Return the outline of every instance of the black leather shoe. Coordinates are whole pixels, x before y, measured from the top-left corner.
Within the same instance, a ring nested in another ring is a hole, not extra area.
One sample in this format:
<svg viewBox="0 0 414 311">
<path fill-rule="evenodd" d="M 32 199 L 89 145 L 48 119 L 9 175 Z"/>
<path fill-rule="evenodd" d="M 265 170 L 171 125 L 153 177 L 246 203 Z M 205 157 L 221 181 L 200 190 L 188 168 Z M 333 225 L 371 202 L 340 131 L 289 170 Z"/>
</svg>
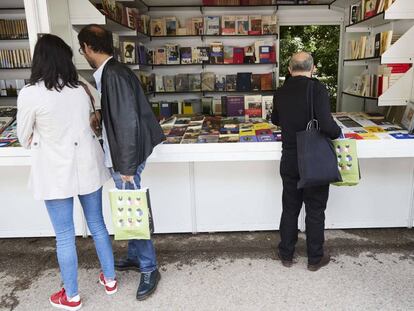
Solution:
<svg viewBox="0 0 414 311">
<path fill-rule="evenodd" d="M 312 271 L 313 272 L 317 271 L 321 268 L 329 264 L 331 258 L 329 254 L 325 254 L 317 264 L 308 264 L 308 270 Z"/>
<path fill-rule="evenodd" d="M 128 270 L 139 271 L 139 266 L 136 262 L 131 260 L 127 258 L 125 258 L 115 261 L 115 269 L 119 271 L 126 271 Z"/>
<path fill-rule="evenodd" d="M 144 300 L 150 296 L 156 289 L 159 281 L 160 281 L 161 277 L 161 275 L 158 269 L 154 271 L 147 273 L 141 273 L 141 277 L 139 286 L 137 292 L 136 296 L 137 300 Z"/>
<path fill-rule="evenodd" d="M 283 258 L 279 252 L 277 252 L 277 255 L 283 266 L 287 268 L 291 268 L 293 266 L 294 262 L 291 258 L 291 260 L 287 260 Z"/>
</svg>

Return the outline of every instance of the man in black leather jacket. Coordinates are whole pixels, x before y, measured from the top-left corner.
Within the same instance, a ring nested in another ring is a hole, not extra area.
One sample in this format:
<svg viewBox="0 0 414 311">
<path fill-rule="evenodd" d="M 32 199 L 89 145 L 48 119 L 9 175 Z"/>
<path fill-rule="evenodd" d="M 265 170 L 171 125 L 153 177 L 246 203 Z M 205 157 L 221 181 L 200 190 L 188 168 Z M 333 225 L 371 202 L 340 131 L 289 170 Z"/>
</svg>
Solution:
<svg viewBox="0 0 414 311">
<path fill-rule="evenodd" d="M 105 153 L 105 164 L 110 169 L 117 188 L 121 188 L 124 184 L 129 189 L 134 184 L 140 188 L 141 174 L 145 166 L 145 162 L 152 152 L 154 147 L 162 142 L 165 138 L 162 130 L 154 115 L 137 76 L 126 66 L 112 58 L 113 50 L 112 34 L 99 25 L 90 25 L 83 28 L 77 36 L 81 47 L 79 51 L 86 59 L 92 68 L 96 69 L 94 76 L 97 88 L 101 92 L 102 130 L 103 146 Z M 119 270 L 141 270 L 141 278 L 136 297 L 142 301 L 154 292 L 160 279 L 154 246 L 151 240 L 130 240 L 128 246 L 128 254 L 126 258 L 116 262 L 115 267 Z M 92 120 L 96 127 L 98 120 Z"/>
</svg>

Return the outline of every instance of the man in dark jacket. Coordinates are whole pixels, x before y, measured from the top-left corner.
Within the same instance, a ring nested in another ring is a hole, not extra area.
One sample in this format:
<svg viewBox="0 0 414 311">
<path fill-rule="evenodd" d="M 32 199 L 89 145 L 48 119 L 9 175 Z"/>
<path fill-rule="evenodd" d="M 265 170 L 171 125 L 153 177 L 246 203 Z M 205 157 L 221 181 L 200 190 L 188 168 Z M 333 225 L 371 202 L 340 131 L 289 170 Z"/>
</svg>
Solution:
<svg viewBox="0 0 414 311">
<path fill-rule="evenodd" d="M 96 69 L 94 76 L 98 90 L 101 94 L 102 124 L 102 135 L 105 154 L 105 165 L 110 168 L 117 188 L 122 188 L 124 184 L 128 188 L 134 188 L 133 183 L 140 188 L 141 175 L 146 160 L 152 152 L 154 147 L 159 144 L 165 139 L 162 130 L 153 113 L 137 76 L 126 66 L 118 62 L 112 57 L 113 51 L 112 34 L 99 25 L 89 25 L 82 29 L 78 35 L 78 39 L 81 47 L 80 51 L 85 57 L 92 68 Z M 128 244 L 128 253 L 126 258 L 116 262 L 115 267 L 119 270 L 141 270 L 141 277 L 136 296 L 138 300 L 143 300 L 154 292 L 160 279 L 154 246 L 151 240 L 130 240 Z M 95 126 L 98 120 L 92 120 Z"/>
<path fill-rule="evenodd" d="M 314 66 L 312 55 L 302 52 L 293 55 L 290 61 L 289 70 L 291 77 L 276 92 L 274 98 L 274 107 L 272 117 L 273 124 L 281 125 L 283 149 L 280 170 L 283 183 L 283 193 L 282 200 L 283 210 L 280 225 L 280 232 L 281 240 L 278 250 L 278 254 L 284 266 L 292 267 L 295 248 L 298 237 L 298 217 L 303 204 L 305 202 L 306 218 L 306 230 L 308 261 L 308 269 L 312 271 L 318 270 L 329 263 L 331 257 L 323 252 L 325 211 L 329 193 L 329 184 L 321 186 L 302 189 L 297 188 L 299 177 L 297 154 L 296 134 L 306 129 L 311 113 L 308 98 L 308 86 L 312 85 L 314 93 L 314 102 L 315 116 L 319 123 L 320 131 L 332 139 L 338 138 L 342 131 L 332 118 L 328 93 L 325 86 L 317 80 L 311 78 Z"/>
</svg>

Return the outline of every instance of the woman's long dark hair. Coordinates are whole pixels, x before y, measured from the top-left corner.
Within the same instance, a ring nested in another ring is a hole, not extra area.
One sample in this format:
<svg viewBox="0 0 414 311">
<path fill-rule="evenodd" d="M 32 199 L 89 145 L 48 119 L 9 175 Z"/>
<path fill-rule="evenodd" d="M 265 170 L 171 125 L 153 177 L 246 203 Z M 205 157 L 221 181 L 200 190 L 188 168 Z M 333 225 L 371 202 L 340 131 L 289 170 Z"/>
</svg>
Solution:
<svg viewBox="0 0 414 311">
<path fill-rule="evenodd" d="M 66 86 L 71 88 L 79 86 L 78 75 L 76 69 L 72 61 L 73 53 L 70 47 L 59 37 L 51 34 L 46 34 L 37 40 L 34 52 L 32 64 L 32 68 L 30 80 L 30 84 L 33 85 L 42 80 L 48 90 L 54 89 L 60 91 Z"/>
</svg>

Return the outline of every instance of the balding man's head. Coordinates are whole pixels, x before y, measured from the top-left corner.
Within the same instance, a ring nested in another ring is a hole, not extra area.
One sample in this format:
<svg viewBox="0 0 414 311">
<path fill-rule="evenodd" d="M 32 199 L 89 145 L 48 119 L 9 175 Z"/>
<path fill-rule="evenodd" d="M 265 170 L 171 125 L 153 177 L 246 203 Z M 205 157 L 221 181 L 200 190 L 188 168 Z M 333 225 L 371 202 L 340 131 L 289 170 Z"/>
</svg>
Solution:
<svg viewBox="0 0 414 311">
<path fill-rule="evenodd" d="M 86 26 L 79 32 L 78 37 L 79 42 L 82 49 L 84 50 L 85 44 L 96 53 L 101 53 L 109 55 L 113 55 L 113 48 L 112 33 L 107 30 L 101 26 L 96 24 L 92 24 L 87 26 Z"/>
<path fill-rule="evenodd" d="M 289 69 L 293 77 L 296 73 L 312 73 L 314 67 L 314 63 L 313 58 L 309 53 L 305 52 L 300 52 L 293 54 L 290 60 L 289 65 Z"/>
</svg>

